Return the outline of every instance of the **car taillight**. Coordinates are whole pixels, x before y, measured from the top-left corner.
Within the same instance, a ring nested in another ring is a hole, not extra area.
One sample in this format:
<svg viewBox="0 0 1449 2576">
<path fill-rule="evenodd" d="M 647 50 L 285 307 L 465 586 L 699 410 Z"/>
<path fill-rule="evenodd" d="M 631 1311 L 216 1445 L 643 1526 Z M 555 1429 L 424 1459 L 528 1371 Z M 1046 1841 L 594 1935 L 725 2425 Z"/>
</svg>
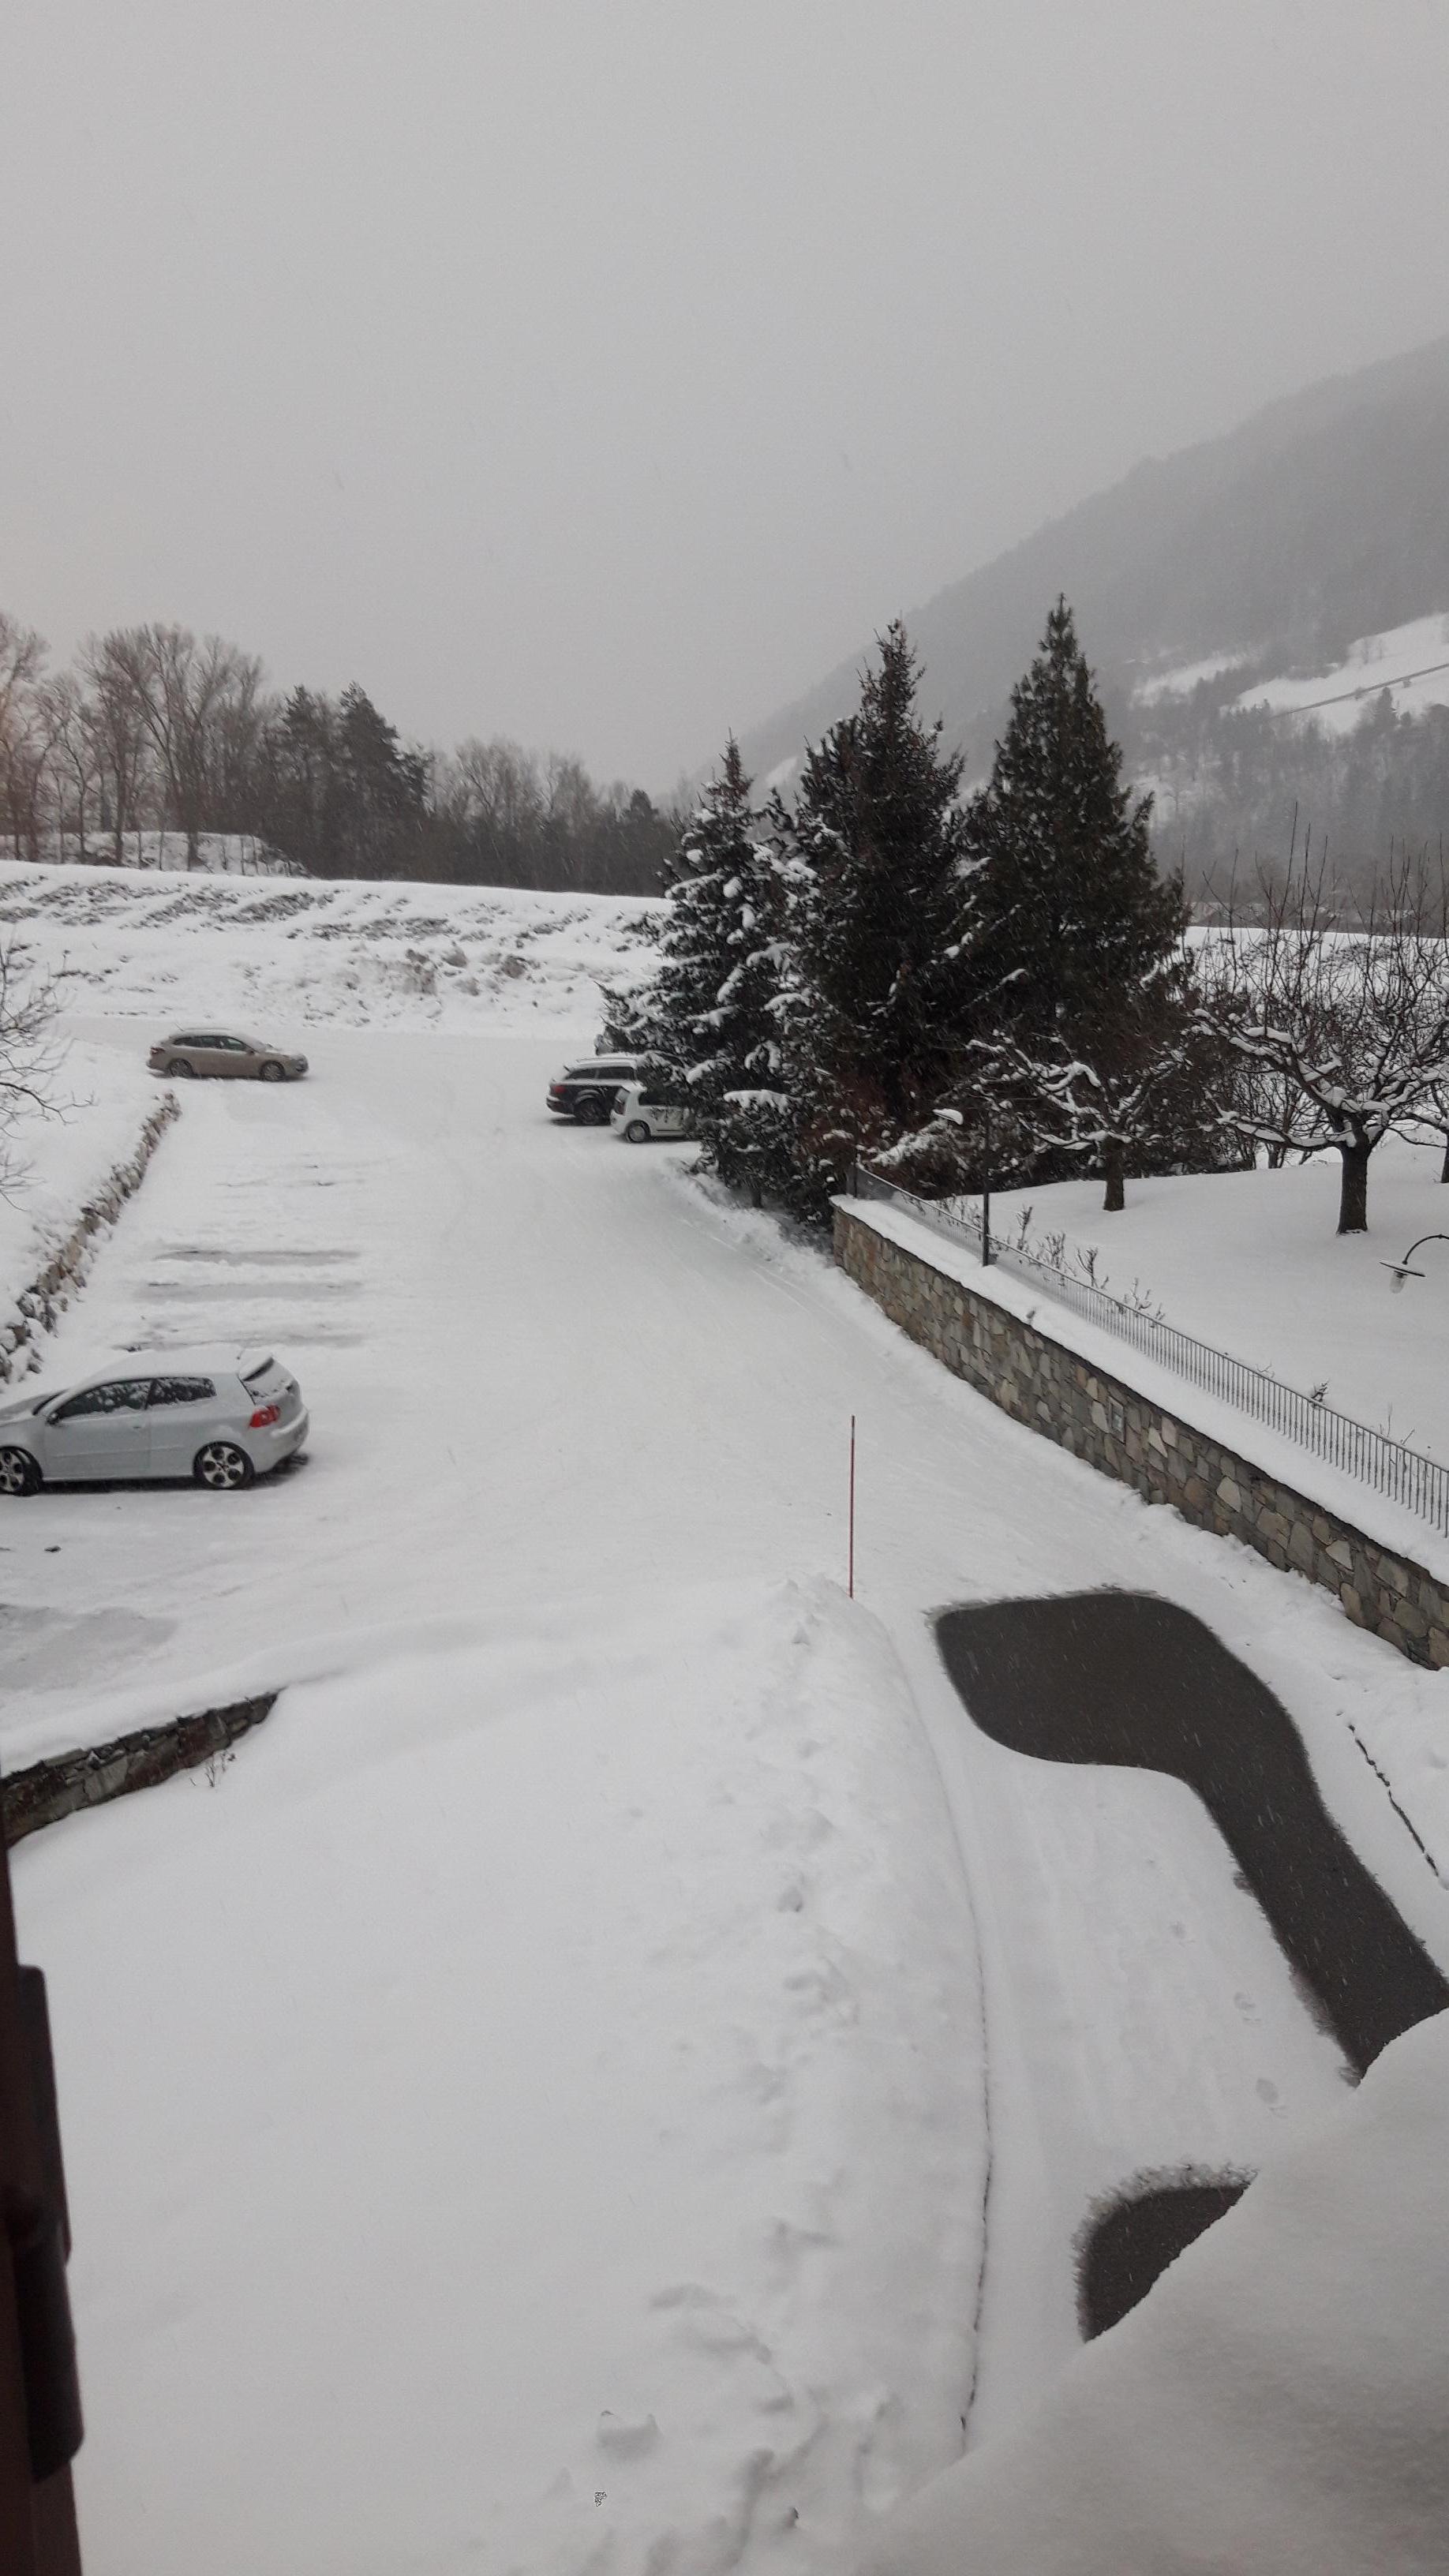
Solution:
<svg viewBox="0 0 1449 2576">
<path fill-rule="evenodd" d="M 566 1086 L 560 1081 L 552 1081 L 548 1087 L 550 1096 L 561 1096 Z"/>
<path fill-rule="evenodd" d="M 256 1429 L 268 1427 L 276 1423 L 280 1416 L 280 1406 L 277 1402 L 258 1407 L 251 1416 L 249 1427 Z"/>
</svg>

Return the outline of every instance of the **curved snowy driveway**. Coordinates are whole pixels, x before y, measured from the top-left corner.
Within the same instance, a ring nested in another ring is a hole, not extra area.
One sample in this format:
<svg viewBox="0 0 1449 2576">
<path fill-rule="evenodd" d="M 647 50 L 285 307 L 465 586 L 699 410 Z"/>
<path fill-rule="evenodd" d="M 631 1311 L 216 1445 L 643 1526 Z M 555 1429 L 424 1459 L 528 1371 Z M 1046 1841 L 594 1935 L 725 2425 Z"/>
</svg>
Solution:
<svg viewBox="0 0 1449 2576">
<path fill-rule="evenodd" d="M 937 1758 L 972 1885 L 985 1979 L 996 2183 L 974 2424 L 984 2432 L 1017 2414 L 1076 2343 L 1070 2248 L 1084 2208 L 1139 2165 L 1254 2164 L 1341 2099 L 1339 2053 L 1308 2019 L 1257 1906 L 1235 1886 L 1223 1845 L 1186 1787 L 1146 1773 L 1039 1770 L 963 1726 L 929 1628 L 942 1602 L 1122 1585 L 1165 1595 L 1205 1618 L 1281 1694 L 1304 1733 L 1324 1794 L 1422 1938 L 1449 1959 L 1444 1901 L 1323 1700 L 1325 1640 L 1333 1646 L 1339 1701 L 1374 1687 L 1382 1648 L 1347 1631 L 1329 1604 L 1118 1489 L 1011 1422 L 909 1345 L 823 1257 L 788 1248 L 771 1222 L 718 1208 L 679 1176 L 680 1154 L 550 1125 L 541 1097 L 560 1042 L 327 1030 L 307 1033 L 314 1075 L 296 1088 L 196 1087 L 55 1350 L 57 1376 L 108 1350 L 263 1337 L 299 1368 L 315 1427 L 303 1472 L 235 1499 L 159 1490 L 45 1496 L 5 1512 L 0 1532 L 6 1759 L 299 1677 L 366 1667 L 382 1649 L 515 1615 L 577 1633 L 616 1603 L 695 1587 L 844 1577 L 847 1418 L 860 1418 L 858 1590 L 891 1632 Z"/>
</svg>

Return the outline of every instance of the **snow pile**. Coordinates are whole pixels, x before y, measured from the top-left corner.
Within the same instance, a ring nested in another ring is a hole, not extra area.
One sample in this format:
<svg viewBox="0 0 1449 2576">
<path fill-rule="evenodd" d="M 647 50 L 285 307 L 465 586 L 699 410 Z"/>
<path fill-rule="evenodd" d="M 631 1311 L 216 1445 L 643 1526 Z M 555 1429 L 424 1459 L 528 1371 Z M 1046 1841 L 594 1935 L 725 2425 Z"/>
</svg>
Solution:
<svg viewBox="0 0 1449 2576">
<path fill-rule="evenodd" d="M 10 1314 L 18 1297 L 38 1279 L 73 1232 L 83 1212 L 115 1170 L 135 1153 L 147 1115 L 161 1105 L 164 1089 L 140 1062 L 126 1062 L 114 1050 L 76 1038 L 60 1047 L 55 1073 L 49 1083 L 50 1111 L 25 1105 L 7 1140 L 7 1152 L 14 1156 L 15 1174 L 0 1197 L 0 1319 Z"/>
<path fill-rule="evenodd" d="M 71 1007 L 191 1019 L 462 1026 L 485 1020 L 538 1027 L 553 1021 L 591 1030 L 599 1018 L 602 986 L 627 985 L 647 969 L 658 903 L 650 899 L 374 882 L 254 879 L 215 874 L 162 878 L 126 869 L 0 865 L 0 923 L 16 925 L 54 973 Z"/>
<path fill-rule="evenodd" d="M 985 2169 L 976 1970 L 958 1857 L 906 1684 L 882 1629 L 821 1584 L 688 1592 L 475 1621 L 473 1639 L 291 1690 L 211 1789 L 199 1774 L 38 1836 L 15 1856 L 26 1949 L 49 1973 L 76 2250 L 72 2270 L 89 2426 L 77 2484 L 91 2576 L 395 2575 L 396 2569 L 683 2570 L 839 2566 L 885 2509 L 956 2454 L 969 2368 Z"/>
<path fill-rule="evenodd" d="M 906 2510 L 867 2561 L 873 2576 L 1173 2576 L 1250 2569 L 1295 2576 L 1439 2576 L 1449 2533 L 1449 2333 L 1449 2122 L 1449 2016 L 1438 2016 L 1386 2050 L 1345 2112 L 1317 2136 L 1276 2156 L 1239 2205 L 1173 2265 L 1142 2307 L 1080 2357 L 1033 2423 L 948 2472 Z"/>
<path fill-rule="evenodd" d="M 1345 734 L 1353 730 L 1387 687 L 1397 716 L 1418 716 L 1431 707 L 1449 706 L 1449 616 L 1437 613 L 1355 641 L 1342 662 L 1323 672 L 1255 683 L 1233 702 L 1241 707 L 1312 716 L 1314 723 L 1327 734 Z"/>
</svg>

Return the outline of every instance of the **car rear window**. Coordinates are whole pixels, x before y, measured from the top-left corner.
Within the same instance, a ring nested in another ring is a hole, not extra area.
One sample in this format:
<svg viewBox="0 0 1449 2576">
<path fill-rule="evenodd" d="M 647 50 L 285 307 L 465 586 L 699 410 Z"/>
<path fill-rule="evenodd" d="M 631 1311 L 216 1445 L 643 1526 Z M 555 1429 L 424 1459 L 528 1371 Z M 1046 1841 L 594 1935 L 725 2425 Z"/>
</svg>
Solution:
<svg viewBox="0 0 1449 2576">
<path fill-rule="evenodd" d="M 279 1368 L 274 1358 L 269 1356 L 262 1362 L 245 1373 L 241 1381 L 250 1394 L 268 1390 L 270 1385 L 285 1380 L 285 1372 Z"/>
</svg>

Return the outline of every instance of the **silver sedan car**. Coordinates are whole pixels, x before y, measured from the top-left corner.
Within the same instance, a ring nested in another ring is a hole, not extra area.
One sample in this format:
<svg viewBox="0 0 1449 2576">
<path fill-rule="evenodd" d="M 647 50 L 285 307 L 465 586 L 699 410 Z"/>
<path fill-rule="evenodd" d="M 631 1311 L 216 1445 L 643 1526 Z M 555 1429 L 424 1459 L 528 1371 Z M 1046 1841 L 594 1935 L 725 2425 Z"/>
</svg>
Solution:
<svg viewBox="0 0 1449 2576">
<path fill-rule="evenodd" d="M 188 1479 L 215 1490 L 232 1491 L 249 1485 L 300 1451 L 310 1424 L 299 1386 L 284 1366 L 263 1350 L 194 1349 L 120 1360 L 69 1389 L 37 1395 L 0 1407 L 0 1496 L 25 1497 L 45 1483 Z"/>
<path fill-rule="evenodd" d="M 149 1069 L 175 1077 L 252 1078 L 274 1082 L 301 1078 L 308 1070 L 308 1058 L 247 1037 L 212 1030 L 181 1033 L 151 1046 L 148 1059 Z"/>
</svg>

